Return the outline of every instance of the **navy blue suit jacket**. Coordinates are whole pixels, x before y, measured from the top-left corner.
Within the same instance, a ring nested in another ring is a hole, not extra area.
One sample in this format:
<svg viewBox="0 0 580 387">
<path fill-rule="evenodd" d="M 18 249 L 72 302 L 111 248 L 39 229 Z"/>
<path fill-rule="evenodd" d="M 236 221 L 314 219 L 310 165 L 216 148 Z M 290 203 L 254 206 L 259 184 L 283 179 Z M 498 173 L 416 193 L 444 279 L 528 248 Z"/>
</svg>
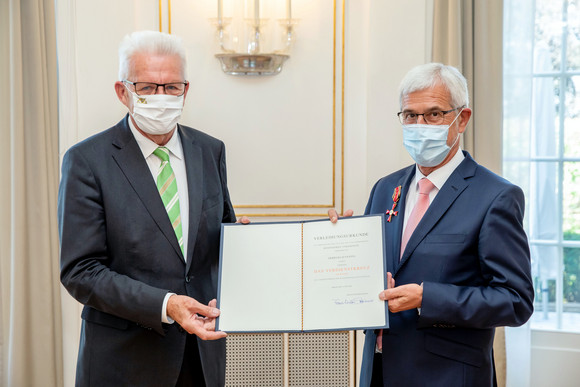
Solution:
<svg viewBox="0 0 580 387">
<path fill-rule="evenodd" d="M 492 349 L 495 326 L 517 326 L 526 322 L 532 314 L 534 295 L 527 238 L 522 225 L 524 214 L 524 196 L 521 189 L 476 163 L 465 151 L 465 157 L 440 190 L 412 235 L 400 260 L 399 259 L 407 192 L 415 173 L 415 164 L 379 180 L 372 190 L 365 214 L 384 213 L 391 209 L 393 191 L 398 185 L 403 188 L 398 208 L 399 214 L 386 224 L 387 261 L 397 286 L 413 283 L 423 285 L 423 299 L 420 313 L 415 309 L 389 315 L 390 329 L 384 332 L 382 363 L 384 386 L 492 386 L 494 381 Z M 376 334 L 368 331 L 361 377 L 361 386 L 368 386 Z"/>
<path fill-rule="evenodd" d="M 61 249 L 61 281 L 70 294 L 84 305 L 82 315 L 83 321 L 77 370 L 77 386 L 164 386 L 175 385 L 182 363 L 187 333 L 176 324 L 161 324 L 162 303 L 167 292 L 191 296 L 205 305 L 216 296 L 217 289 L 220 227 L 222 222 L 234 222 L 235 218 L 226 183 L 225 147 L 222 142 L 194 129 L 179 125 L 178 129 L 183 147 L 189 191 L 189 226 L 187 264 L 184 258 L 153 178 L 141 151 L 128 125 L 128 115 L 115 126 L 72 147 L 64 156 L 58 202 L 58 214 Z M 199 341 L 201 360 L 208 387 L 223 385 L 225 377 L 225 339 L 211 342 Z"/>
</svg>

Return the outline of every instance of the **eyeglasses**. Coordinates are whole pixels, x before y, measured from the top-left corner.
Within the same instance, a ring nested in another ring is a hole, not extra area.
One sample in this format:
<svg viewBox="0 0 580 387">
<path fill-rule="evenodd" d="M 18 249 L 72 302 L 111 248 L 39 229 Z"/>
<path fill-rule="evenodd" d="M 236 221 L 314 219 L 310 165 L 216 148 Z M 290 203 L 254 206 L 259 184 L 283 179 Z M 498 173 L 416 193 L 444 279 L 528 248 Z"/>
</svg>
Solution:
<svg viewBox="0 0 580 387">
<path fill-rule="evenodd" d="M 145 96 L 152 95 L 156 94 L 158 88 L 163 87 L 165 94 L 176 96 L 182 96 L 185 92 L 186 87 L 189 82 L 176 82 L 172 83 L 160 84 L 149 82 L 133 82 L 126 80 L 122 82 L 133 85 L 135 89 L 135 93 L 140 96 Z"/>
<path fill-rule="evenodd" d="M 445 111 L 433 111 L 425 113 L 401 112 L 397 113 L 398 118 L 402 124 L 417 124 L 419 116 L 423 116 L 426 123 L 432 125 L 438 125 L 443 123 L 446 115 L 452 112 L 463 108 L 463 106 L 449 110 Z"/>
</svg>

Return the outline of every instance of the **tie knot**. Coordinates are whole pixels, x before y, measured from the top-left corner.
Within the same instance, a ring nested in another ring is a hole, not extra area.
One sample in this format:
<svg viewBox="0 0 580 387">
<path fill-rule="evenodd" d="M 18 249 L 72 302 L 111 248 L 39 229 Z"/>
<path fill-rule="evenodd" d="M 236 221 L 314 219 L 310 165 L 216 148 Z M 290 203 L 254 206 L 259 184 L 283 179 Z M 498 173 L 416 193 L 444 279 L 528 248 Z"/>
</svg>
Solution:
<svg viewBox="0 0 580 387">
<path fill-rule="evenodd" d="M 423 178 L 418 182 L 419 186 L 419 194 L 428 195 L 433 188 L 435 187 L 433 183 L 429 180 L 427 178 Z"/>
<path fill-rule="evenodd" d="M 152 153 L 155 155 L 160 158 L 163 162 L 168 162 L 169 160 L 169 155 L 168 151 L 166 147 L 159 147 Z"/>
</svg>

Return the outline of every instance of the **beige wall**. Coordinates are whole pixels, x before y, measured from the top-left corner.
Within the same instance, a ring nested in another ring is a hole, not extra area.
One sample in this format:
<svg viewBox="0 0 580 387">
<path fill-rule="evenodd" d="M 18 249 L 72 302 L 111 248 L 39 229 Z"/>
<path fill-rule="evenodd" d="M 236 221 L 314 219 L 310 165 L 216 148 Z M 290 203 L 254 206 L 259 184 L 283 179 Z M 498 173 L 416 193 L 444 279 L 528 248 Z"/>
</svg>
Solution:
<svg viewBox="0 0 580 387">
<path fill-rule="evenodd" d="M 337 0 L 336 69 L 336 93 L 332 95 L 333 0 L 308 1 L 298 0 L 293 1 L 294 15 L 300 19 L 297 31 L 297 43 L 282 73 L 274 77 L 232 77 L 222 73 L 213 54 L 217 51 L 209 18 L 216 16 L 213 1 L 172 0 L 172 33 L 182 36 L 187 46 L 189 61 L 188 69 L 191 86 L 182 121 L 223 139 L 227 145 L 230 186 L 235 204 L 273 204 L 332 203 L 332 107 L 336 110 L 335 124 L 337 168 L 341 165 L 342 76 L 341 55 L 342 1 Z M 410 159 L 400 144 L 402 140 L 395 114 L 398 110 L 396 91 L 400 79 L 409 68 L 426 60 L 426 0 L 395 2 L 364 0 L 346 3 L 344 89 L 345 169 L 344 176 L 346 205 L 362 212 L 367 193 L 376 179 L 409 163 Z M 80 3 L 69 0 L 58 0 L 59 50 L 61 105 L 61 155 L 73 144 L 116 123 L 126 110 L 115 97 L 113 83 L 117 77 L 117 45 L 123 35 L 134 30 L 159 28 L 157 0 L 122 2 L 106 0 L 100 2 Z M 342 171 L 336 169 L 337 185 L 342 179 Z M 336 192 L 335 204 L 340 205 L 340 192 Z"/>
</svg>

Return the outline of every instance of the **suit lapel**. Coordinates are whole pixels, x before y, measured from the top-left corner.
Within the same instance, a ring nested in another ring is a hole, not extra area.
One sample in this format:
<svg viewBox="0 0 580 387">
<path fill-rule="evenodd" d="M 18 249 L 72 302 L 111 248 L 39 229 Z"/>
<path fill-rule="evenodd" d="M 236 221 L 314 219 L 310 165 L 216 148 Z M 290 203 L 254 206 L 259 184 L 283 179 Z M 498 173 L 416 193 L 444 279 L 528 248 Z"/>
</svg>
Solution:
<svg viewBox="0 0 580 387">
<path fill-rule="evenodd" d="M 188 272 L 192 264 L 193 258 L 193 253 L 195 246 L 200 222 L 203 200 L 203 167 L 202 150 L 200 146 L 195 143 L 194 139 L 190 136 L 180 127 L 178 127 L 181 138 L 185 161 L 188 185 L 189 211 L 189 223 L 188 240 L 187 263 L 186 272 Z"/>
<path fill-rule="evenodd" d="M 391 234 L 389 240 L 394 241 L 391 245 L 391 254 L 389 254 L 390 260 L 388 263 L 388 267 L 392 274 L 394 275 L 398 269 L 404 220 L 405 209 L 406 207 L 407 192 L 415 174 L 415 165 L 407 169 L 409 170 L 399 179 L 395 186 L 402 186 L 401 192 L 401 196 L 399 200 L 398 216 L 396 218 L 396 222 L 389 229 Z"/>
<path fill-rule="evenodd" d="M 405 264 L 416 248 L 447 211 L 452 204 L 465 189 L 469 184 L 468 178 L 473 177 L 477 165 L 467 153 L 465 158 L 462 162 L 450 176 L 441 189 L 429 207 L 410 238 L 400 262 L 401 266 Z"/>
<path fill-rule="evenodd" d="M 118 124 L 119 134 L 113 143 L 114 149 L 112 156 L 143 203 L 145 207 L 173 248 L 183 263 L 182 254 L 176 236 L 154 181 L 148 166 L 139 147 L 128 126 L 127 116 L 122 122 Z"/>
</svg>

